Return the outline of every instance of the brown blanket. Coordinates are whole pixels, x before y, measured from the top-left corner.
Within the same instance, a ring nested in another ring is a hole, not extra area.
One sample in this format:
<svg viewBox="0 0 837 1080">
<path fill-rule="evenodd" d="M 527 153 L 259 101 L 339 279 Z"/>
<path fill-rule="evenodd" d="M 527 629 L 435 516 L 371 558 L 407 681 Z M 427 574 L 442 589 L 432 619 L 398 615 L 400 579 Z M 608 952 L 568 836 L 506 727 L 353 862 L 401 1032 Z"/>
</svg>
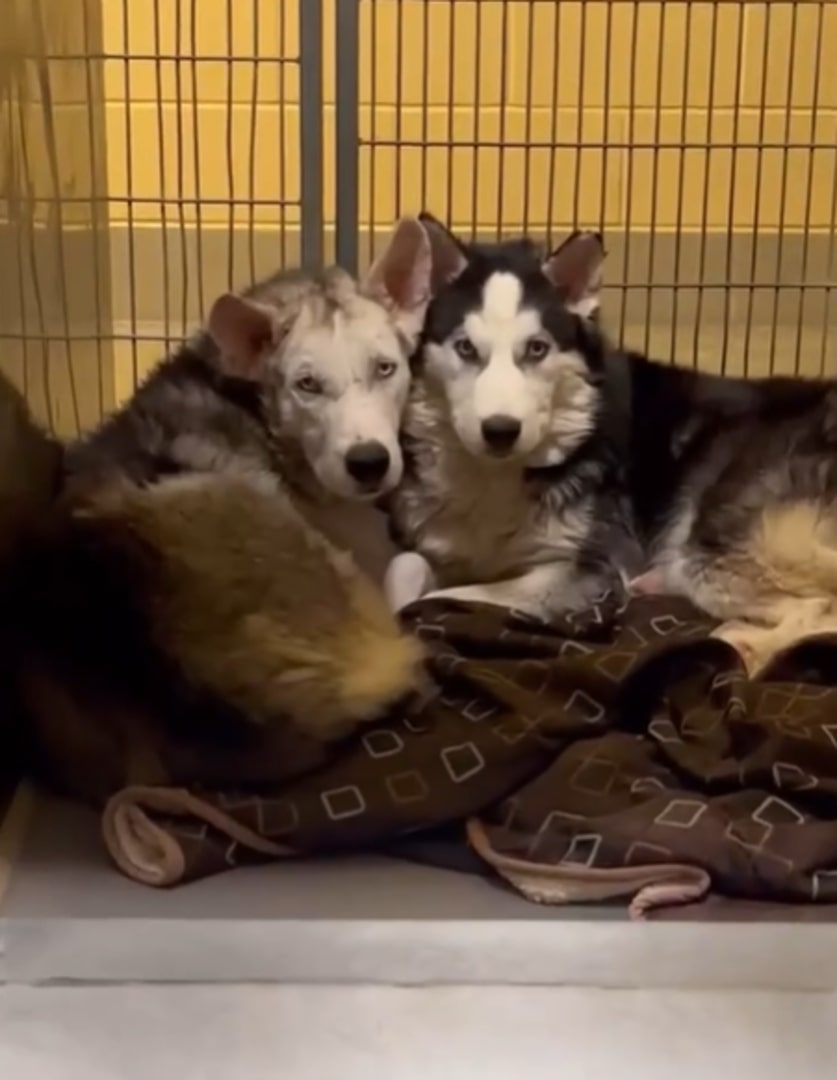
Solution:
<svg viewBox="0 0 837 1080">
<path fill-rule="evenodd" d="M 430 648 L 438 694 L 417 713 L 364 732 L 321 769 L 301 775 L 276 791 L 207 792 L 167 788 L 127 788 L 111 799 L 104 814 L 104 834 L 110 854 L 125 873 L 148 884 L 169 886 L 255 860 L 379 846 L 400 836 L 446 822 L 467 821 L 468 840 L 478 855 L 529 898 L 542 902 L 578 902 L 623 897 L 637 915 L 654 906 L 700 898 L 711 887 L 728 895 L 806 901 L 837 900 L 837 638 L 809 639 L 778 659 L 760 681 L 749 681 L 734 649 L 710 636 L 715 624 L 683 602 L 649 597 L 635 600 L 624 610 L 604 605 L 573 621 L 545 627 L 498 608 L 429 601 L 415 605 L 404 617 Z"/>
</svg>

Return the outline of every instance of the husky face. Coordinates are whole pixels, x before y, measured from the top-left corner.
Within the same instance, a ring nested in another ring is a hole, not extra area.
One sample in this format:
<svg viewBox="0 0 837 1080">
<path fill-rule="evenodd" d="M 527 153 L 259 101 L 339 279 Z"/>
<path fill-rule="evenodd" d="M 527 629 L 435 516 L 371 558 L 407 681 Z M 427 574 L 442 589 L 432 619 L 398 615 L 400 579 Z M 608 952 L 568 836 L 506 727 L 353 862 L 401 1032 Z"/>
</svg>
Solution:
<svg viewBox="0 0 837 1080">
<path fill-rule="evenodd" d="M 429 298 L 431 254 L 427 231 L 416 219 L 404 219 L 398 226 L 386 250 L 360 285 L 340 269 L 329 271 L 318 280 L 306 279 L 280 287 L 275 296 L 255 299 L 227 294 L 214 303 L 208 328 L 218 344 L 223 366 L 230 375 L 258 380 L 267 424 L 281 440 L 295 442 L 324 491 L 346 499 L 374 499 L 396 486 L 404 468 L 397 434 L 410 386 L 409 358 L 416 345 Z"/>
<path fill-rule="evenodd" d="M 599 395 L 596 386 L 601 361 L 594 336 L 585 325 L 597 312 L 601 262 L 605 256 L 599 236 L 592 233 L 576 233 L 543 262 L 531 242 L 517 241 L 490 248 L 465 246 L 433 219 L 423 219 L 433 246 L 437 293 L 428 311 L 423 341 L 421 378 L 446 404 L 449 420 L 461 443 L 471 454 L 490 460 L 520 461 L 530 466 L 560 464 L 584 441 L 595 425 Z"/>
</svg>

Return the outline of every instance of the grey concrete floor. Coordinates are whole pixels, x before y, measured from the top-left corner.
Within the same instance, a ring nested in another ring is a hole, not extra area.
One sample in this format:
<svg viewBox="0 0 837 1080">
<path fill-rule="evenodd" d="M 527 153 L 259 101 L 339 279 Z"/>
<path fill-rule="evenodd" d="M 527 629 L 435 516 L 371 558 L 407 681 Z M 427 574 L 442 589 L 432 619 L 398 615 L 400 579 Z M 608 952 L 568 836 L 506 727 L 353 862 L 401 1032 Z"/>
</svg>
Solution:
<svg viewBox="0 0 837 1080">
<path fill-rule="evenodd" d="M 762 1080 L 812 1080 L 833 1075 L 837 997 L 832 994 L 785 994 L 758 992 L 605 991 L 546 988 L 410 988 L 263 986 L 193 987 L 128 986 L 122 987 L 0 988 L 0 1076 L 13 1080 L 175 1080 L 354 1080 L 443 1077 L 453 1080 L 556 1080 L 671 1080 L 704 1080 L 719 1073 Z"/>
</svg>

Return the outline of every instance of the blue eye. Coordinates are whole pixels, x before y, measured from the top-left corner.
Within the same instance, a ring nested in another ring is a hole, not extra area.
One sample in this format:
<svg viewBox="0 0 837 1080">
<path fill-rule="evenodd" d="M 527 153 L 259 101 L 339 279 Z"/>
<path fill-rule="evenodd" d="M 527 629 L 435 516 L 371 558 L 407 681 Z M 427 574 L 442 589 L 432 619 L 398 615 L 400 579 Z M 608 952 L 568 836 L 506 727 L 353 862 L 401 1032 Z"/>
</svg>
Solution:
<svg viewBox="0 0 837 1080">
<path fill-rule="evenodd" d="M 544 359 L 550 351 L 550 346 L 548 342 L 542 338 L 533 338 L 527 343 L 525 355 L 527 359 L 535 361 Z"/>
<path fill-rule="evenodd" d="M 297 380 L 295 387 L 303 393 L 310 395 L 317 395 L 322 393 L 323 389 L 322 384 L 312 376 L 304 376 Z"/>
<path fill-rule="evenodd" d="M 460 358 L 466 361 L 474 361 L 477 357 L 477 350 L 471 341 L 466 337 L 460 337 L 454 343 L 454 350 Z"/>
<path fill-rule="evenodd" d="M 397 369 L 397 364 L 390 361 L 381 361 L 377 364 L 376 371 L 376 376 L 381 379 L 387 379 L 394 375 Z"/>
</svg>

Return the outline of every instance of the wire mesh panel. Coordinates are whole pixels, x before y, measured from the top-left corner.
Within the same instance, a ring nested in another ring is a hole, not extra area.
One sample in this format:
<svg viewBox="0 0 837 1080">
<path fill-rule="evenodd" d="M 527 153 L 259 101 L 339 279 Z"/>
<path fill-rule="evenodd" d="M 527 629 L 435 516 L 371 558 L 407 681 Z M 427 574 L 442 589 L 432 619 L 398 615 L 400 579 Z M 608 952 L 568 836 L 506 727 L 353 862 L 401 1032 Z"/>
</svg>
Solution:
<svg viewBox="0 0 837 1080">
<path fill-rule="evenodd" d="M 559 2 L 542 0 L 343 0 L 338 55 L 339 123 L 350 135 L 339 139 L 338 177 L 346 181 L 345 218 L 357 217 L 358 231 L 339 218 L 339 256 L 365 263 L 397 214 L 424 206 L 465 234 L 485 238 L 529 232 L 556 244 L 574 226 L 602 228 L 608 249 L 606 311 L 609 324 L 628 341 L 657 355 L 714 370 L 754 375 L 772 372 L 837 373 L 835 230 L 837 211 L 837 75 L 832 54 L 837 35 L 837 2 Z M 357 108 L 349 97 L 357 84 Z"/>
<path fill-rule="evenodd" d="M 75 435 L 130 392 L 149 367 L 199 322 L 214 296 L 231 285 L 243 285 L 283 264 L 320 261 L 322 237 L 322 33 L 320 0 L 10 0 L 4 11 L 4 46 L 0 69 L 0 144 L 4 158 L 0 181 L 0 329 L 3 367 L 26 392 L 36 413 L 62 434 Z"/>
</svg>

